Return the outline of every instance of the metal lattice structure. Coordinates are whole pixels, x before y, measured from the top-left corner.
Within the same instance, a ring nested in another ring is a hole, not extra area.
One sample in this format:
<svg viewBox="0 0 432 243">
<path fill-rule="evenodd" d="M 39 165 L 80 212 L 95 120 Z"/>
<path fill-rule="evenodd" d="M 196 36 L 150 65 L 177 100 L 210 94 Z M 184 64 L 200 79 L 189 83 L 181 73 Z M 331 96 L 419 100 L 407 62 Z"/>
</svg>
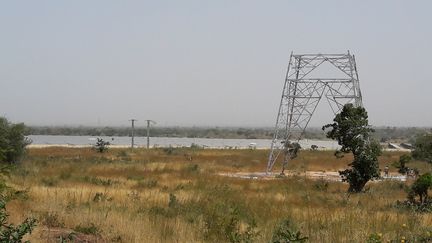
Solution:
<svg viewBox="0 0 432 243">
<path fill-rule="evenodd" d="M 293 142 L 297 142 L 301 139 L 310 120 L 318 104 L 323 97 L 326 98 L 334 114 L 339 113 L 345 104 L 352 103 L 356 106 L 362 106 L 362 97 L 359 84 L 359 80 L 354 55 L 350 55 L 349 51 L 345 54 L 291 54 L 276 122 L 275 130 L 268 161 L 267 172 L 271 171 L 278 157 L 282 154 L 283 158 L 282 174 L 290 158 L 290 154 L 291 150 L 289 145 Z M 324 63 L 329 63 L 340 75 L 334 75 L 335 77 L 318 78 L 313 76 L 314 71 Z"/>
</svg>

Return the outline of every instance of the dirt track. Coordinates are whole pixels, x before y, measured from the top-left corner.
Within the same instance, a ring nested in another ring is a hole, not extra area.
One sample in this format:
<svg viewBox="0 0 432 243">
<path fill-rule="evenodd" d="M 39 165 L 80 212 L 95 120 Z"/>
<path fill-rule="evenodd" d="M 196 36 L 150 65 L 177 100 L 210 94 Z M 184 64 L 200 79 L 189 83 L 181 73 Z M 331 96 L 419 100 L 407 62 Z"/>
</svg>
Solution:
<svg viewBox="0 0 432 243">
<path fill-rule="evenodd" d="M 338 171 L 308 171 L 304 172 L 286 171 L 285 175 L 280 176 L 280 173 L 270 172 L 272 173 L 258 172 L 248 172 L 226 173 L 218 173 L 219 175 L 224 176 L 237 178 L 248 179 L 262 179 L 266 180 L 277 179 L 285 177 L 294 176 L 306 177 L 307 178 L 319 180 L 319 179 L 331 181 L 342 181 Z M 382 180 L 391 180 L 406 181 L 407 177 L 399 174 L 390 174 L 390 175 L 381 179 Z"/>
</svg>

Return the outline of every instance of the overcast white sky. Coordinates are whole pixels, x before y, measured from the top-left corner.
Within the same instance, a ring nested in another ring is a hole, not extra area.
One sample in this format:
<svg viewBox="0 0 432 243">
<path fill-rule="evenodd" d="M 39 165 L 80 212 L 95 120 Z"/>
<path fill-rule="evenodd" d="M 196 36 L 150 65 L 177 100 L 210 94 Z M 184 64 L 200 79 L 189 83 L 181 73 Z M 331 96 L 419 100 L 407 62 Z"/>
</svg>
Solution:
<svg viewBox="0 0 432 243">
<path fill-rule="evenodd" d="M 255 126 L 274 126 L 279 101 L 290 52 L 303 53 L 342 53 L 349 50 L 356 55 L 364 103 L 373 125 L 406 126 L 432 126 L 432 80 L 431 76 L 432 38 L 432 1 L 373 1 L 303 1 L 254 1 L 250 0 L 202 1 L 120 1 L 116 0 L 84 1 L 47 1 L 1 1 L 0 7 L 0 114 L 13 121 L 34 125 L 127 125 L 130 118 L 157 120 L 158 125 Z M 320 105 L 320 110 L 312 120 L 312 126 L 319 126 L 331 120 L 331 111 Z"/>
</svg>

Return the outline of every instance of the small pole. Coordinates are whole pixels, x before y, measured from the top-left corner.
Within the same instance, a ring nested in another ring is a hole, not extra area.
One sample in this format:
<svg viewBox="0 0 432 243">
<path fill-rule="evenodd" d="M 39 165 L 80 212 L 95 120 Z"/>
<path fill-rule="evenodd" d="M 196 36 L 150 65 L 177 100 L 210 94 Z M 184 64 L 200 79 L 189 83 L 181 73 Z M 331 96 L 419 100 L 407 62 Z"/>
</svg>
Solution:
<svg viewBox="0 0 432 243">
<path fill-rule="evenodd" d="M 147 149 L 149 149 L 150 145 L 150 124 L 151 120 L 146 120 L 147 122 Z"/>
<path fill-rule="evenodd" d="M 135 121 L 137 121 L 136 119 L 132 119 L 130 120 L 131 122 L 132 127 L 131 138 L 131 148 L 134 148 L 134 125 Z"/>
<path fill-rule="evenodd" d="M 146 120 L 147 122 L 147 149 L 151 148 L 150 147 L 150 128 L 151 124 L 156 124 L 156 122 L 152 120 Z"/>
</svg>

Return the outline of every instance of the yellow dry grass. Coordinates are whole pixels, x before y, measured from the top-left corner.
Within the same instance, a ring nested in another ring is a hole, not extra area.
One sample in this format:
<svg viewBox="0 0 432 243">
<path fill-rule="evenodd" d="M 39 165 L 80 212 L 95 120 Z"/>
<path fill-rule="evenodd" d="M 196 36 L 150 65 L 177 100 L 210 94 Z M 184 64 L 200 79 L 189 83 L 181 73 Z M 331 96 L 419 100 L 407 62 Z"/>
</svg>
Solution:
<svg viewBox="0 0 432 243">
<path fill-rule="evenodd" d="M 93 224 L 99 231 L 102 239 L 106 241 L 129 242 L 196 242 L 217 241 L 213 238 L 204 238 L 206 213 L 220 205 L 234 205 L 247 215 L 240 220 L 251 218 L 256 222 L 256 242 L 269 242 L 277 223 L 286 218 L 291 219 L 312 242 L 364 242 L 371 233 L 380 232 L 386 240 L 421 233 L 432 224 L 432 216 L 428 214 L 418 214 L 394 208 L 396 200 L 405 200 L 404 182 L 389 182 L 369 183 L 367 193 L 350 195 L 346 194 L 347 185 L 343 183 L 315 181 L 299 176 L 274 180 L 252 180 L 221 177 L 216 173 L 225 172 L 259 172 L 265 169 L 268 150 L 246 150 L 138 149 L 112 149 L 102 155 L 90 149 L 46 148 L 41 149 L 30 149 L 23 163 L 14 170 L 7 183 L 16 189 L 28 190 L 28 198 L 19 198 L 10 202 L 7 208 L 13 222 L 18 222 L 29 216 L 39 218 L 39 225 L 30 237 L 33 242 L 46 242 L 50 240 L 47 230 L 60 228 L 69 229 Z M 290 163 L 289 169 L 299 171 L 335 171 L 345 168 L 351 158 L 336 159 L 331 151 L 302 151 L 299 157 Z M 380 166 L 389 165 L 403 153 L 387 152 L 380 158 Z M 170 194 L 175 195 L 178 206 L 174 210 L 169 207 Z M 413 162 L 424 170 L 429 168 L 420 162 Z"/>
</svg>

